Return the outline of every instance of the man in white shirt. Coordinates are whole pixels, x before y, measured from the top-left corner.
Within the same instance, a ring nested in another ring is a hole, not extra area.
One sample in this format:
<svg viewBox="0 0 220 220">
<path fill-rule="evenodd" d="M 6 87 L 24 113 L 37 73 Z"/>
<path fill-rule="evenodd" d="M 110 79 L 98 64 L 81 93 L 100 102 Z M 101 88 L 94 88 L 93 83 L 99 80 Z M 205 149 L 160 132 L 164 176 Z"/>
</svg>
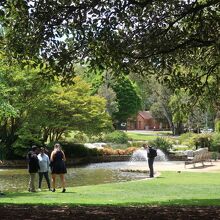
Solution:
<svg viewBox="0 0 220 220">
<path fill-rule="evenodd" d="M 51 190 L 50 185 L 49 175 L 48 174 L 49 170 L 49 166 L 50 162 L 49 158 L 47 154 L 45 154 L 45 150 L 42 146 L 40 149 L 40 153 L 38 155 L 39 164 L 40 168 L 38 174 L 39 172 L 39 191 L 41 191 L 41 187 L 43 176 L 45 177 L 48 187 L 49 190 Z"/>
</svg>

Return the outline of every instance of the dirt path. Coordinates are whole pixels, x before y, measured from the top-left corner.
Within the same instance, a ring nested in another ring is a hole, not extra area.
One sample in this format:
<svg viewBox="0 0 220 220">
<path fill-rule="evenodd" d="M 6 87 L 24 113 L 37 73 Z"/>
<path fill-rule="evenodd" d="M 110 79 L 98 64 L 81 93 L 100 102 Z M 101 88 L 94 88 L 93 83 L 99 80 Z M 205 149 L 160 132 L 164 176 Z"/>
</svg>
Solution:
<svg viewBox="0 0 220 220">
<path fill-rule="evenodd" d="M 43 207 L 35 206 L 0 206 L 0 219 L 28 220 L 44 219 L 53 220 L 57 219 L 61 220 L 65 219 L 90 220 L 116 220 L 118 219 L 127 220 L 131 219 L 140 220 L 144 219 L 161 220 L 165 219 L 170 220 L 175 220 L 180 219 L 189 220 L 200 219 L 205 220 L 220 219 L 220 207 L 155 207 L 157 206 L 151 207 L 148 206 L 136 207 L 80 207 L 80 206 L 72 208 L 64 207 L 49 207 L 41 206 Z"/>
</svg>

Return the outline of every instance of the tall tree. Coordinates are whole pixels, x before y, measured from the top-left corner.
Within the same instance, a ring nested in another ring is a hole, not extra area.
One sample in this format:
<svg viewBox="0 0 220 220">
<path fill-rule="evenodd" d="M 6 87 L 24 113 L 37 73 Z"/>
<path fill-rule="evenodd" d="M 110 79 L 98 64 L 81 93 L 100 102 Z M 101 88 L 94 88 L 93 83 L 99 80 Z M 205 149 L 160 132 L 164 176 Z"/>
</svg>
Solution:
<svg viewBox="0 0 220 220">
<path fill-rule="evenodd" d="M 0 120 L 0 135 L 1 143 L 5 148 L 5 153 L 7 157 L 13 157 L 13 143 L 17 140 L 18 136 L 18 130 L 22 128 L 31 109 L 35 107 L 38 102 L 42 99 L 45 94 L 45 89 L 46 84 L 38 74 L 38 69 L 27 69 L 23 70 L 14 62 L 12 66 L 8 64 L 2 56 L 0 68 L 1 90 L 1 98 L 3 101 L 0 107 L 0 113 L 1 117 Z"/>
<path fill-rule="evenodd" d="M 136 85 L 126 76 L 121 76 L 121 77 L 117 79 L 113 85 L 112 84 L 113 89 L 116 93 L 117 100 L 118 104 L 118 108 L 119 110 L 113 114 L 114 119 L 116 122 L 116 124 L 124 122 L 127 122 L 127 119 L 137 114 L 138 111 L 142 109 L 141 103 L 141 99 L 137 91 Z"/>
</svg>

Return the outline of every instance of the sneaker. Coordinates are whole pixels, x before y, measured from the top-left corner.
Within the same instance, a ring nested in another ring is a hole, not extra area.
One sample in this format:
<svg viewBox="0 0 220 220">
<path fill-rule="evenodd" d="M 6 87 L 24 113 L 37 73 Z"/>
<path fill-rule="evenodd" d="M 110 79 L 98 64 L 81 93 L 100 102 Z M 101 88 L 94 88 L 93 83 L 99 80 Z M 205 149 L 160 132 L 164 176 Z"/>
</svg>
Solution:
<svg viewBox="0 0 220 220">
<path fill-rule="evenodd" d="M 66 192 L 66 191 L 65 187 L 62 191 L 62 193 Z"/>
<path fill-rule="evenodd" d="M 38 188 L 38 191 L 41 192 L 41 188 Z"/>
<path fill-rule="evenodd" d="M 50 191 L 54 192 L 57 190 L 54 189 Z"/>
</svg>

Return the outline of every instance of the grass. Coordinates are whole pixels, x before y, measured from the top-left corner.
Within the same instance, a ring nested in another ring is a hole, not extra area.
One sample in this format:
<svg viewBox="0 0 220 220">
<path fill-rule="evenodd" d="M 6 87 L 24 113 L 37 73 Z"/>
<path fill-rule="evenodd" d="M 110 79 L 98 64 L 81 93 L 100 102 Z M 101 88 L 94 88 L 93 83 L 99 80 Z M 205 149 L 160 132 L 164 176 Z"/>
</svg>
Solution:
<svg viewBox="0 0 220 220">
<path fill-rule="evenodd" d="M 67 193 L 61 193 L 61 189 L 59 189 L 54 193 L 48 191 L 44 191 L 35 193 L 23 192 L 10 192 L 0 198 L 0 204 L 14 204 L 49 205 L 67 205 L 71 206 L 80 205 L 97 205 L 101 206 L 106 205 L 120 206 L 135 205 L 194 205 L 198 206 L 203 205 L 220 205 L 220 173 L 197 173 L 183 172 L 179 173 L 175 172 L 163 172 L 160 177 L 148 180 L 143 180 L 119 183 L 109 184 L 95 185 L 67 188 Z"/>
<path fill-rule="evenodd" d="M 135 140 L 146 141 L 150 141 L 156 139 L 158 137 L 155 133 L 154 135 L 152 134 L 153 135 L 149 134 L 135 133 L 131 133 L 127 132 L 126 134 L 128 135 L 129 139 L 131 139 L 135 141 Z"/>
</svg>

